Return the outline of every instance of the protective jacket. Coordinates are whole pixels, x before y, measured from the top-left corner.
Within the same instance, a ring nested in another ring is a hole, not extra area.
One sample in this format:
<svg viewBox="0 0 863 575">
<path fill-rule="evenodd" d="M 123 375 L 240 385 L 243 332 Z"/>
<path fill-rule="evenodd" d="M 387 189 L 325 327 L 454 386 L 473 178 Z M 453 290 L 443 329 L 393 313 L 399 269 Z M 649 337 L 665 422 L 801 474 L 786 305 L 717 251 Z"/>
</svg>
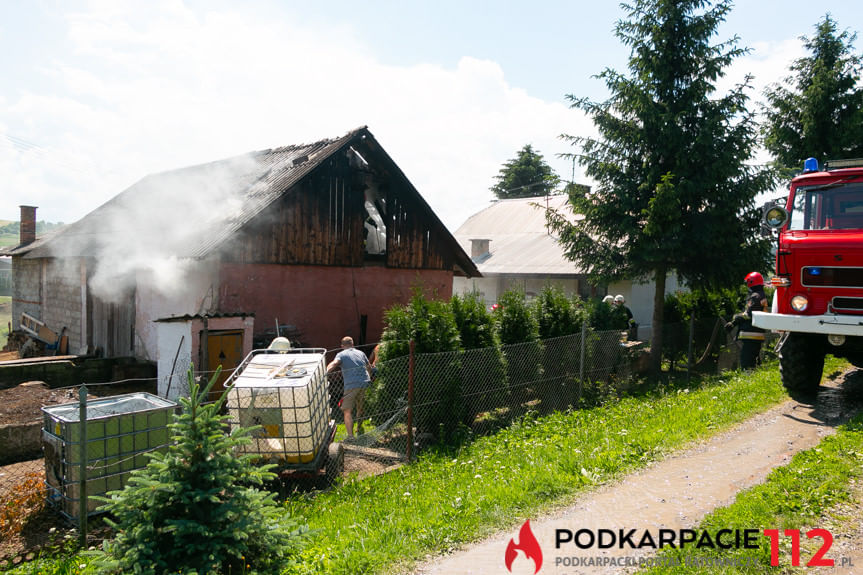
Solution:
<svg viewBox="0 0 863 575">
<path fill-rule="evenodd" d="M 754 340 L 763 341 L 765 338 L 765 330 L 752 325 L 752 311 L 768 311 L 769 306 L 763 286 L 759 285 L 751 288 L 746 304 L 744 312 L 735 315 L 731 323 L 736 326 L 739 326 L 738 339 L 743 340 Z"/>
</svg>

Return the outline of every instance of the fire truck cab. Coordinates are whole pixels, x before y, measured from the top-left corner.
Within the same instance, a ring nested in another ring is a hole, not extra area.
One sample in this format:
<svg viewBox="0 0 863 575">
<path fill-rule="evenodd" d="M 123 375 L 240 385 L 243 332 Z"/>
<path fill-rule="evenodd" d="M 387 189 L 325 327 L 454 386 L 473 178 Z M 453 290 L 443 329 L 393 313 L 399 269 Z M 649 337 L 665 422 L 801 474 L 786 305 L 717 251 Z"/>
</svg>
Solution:
<svg viewBox="0 0 863 575">
<path fill-rule="evenodd" d="M 770 312 L 753 312 L 753 325 L 782 333 L 777 348 L 783 385 L 791 391 L 812 392 L 819 387 L 826 353 L 846 358 L 856 366 L 863 367 L 863 160 L 829 161 L 821 170 L 816 159 L 812 158 L 805 161 L 803 173 L 793 178 L 785 207 L 775 206 L 765 211 L 765 222 L 779 232 L 775 274 L 770 283 L 776 288 Z"/>
</svg>

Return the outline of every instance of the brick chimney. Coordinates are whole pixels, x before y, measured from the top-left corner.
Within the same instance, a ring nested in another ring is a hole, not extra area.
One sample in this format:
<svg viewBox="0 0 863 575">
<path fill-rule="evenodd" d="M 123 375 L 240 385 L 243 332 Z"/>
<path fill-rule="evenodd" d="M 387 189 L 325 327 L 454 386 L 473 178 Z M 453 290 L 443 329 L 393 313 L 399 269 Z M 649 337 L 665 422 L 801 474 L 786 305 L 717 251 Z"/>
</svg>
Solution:
<svg viewBox="0 0 863 575">
<path fill-rule="evenodd" d="M 25 245 L 34 242 L 36 238 L 36 211 L 37 207 L 21 205 L 20 208 L 20 245 Z"/>
</svg>

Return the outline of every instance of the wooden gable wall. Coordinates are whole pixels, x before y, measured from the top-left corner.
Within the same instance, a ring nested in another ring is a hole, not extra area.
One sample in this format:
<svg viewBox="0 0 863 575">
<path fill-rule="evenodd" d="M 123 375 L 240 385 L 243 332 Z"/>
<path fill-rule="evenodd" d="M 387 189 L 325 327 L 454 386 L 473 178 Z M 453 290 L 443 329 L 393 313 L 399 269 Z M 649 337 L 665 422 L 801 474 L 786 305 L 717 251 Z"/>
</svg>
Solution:
<svg viewBox="0 0 863 575">
<path fill-rule="evenodd" d="M 364 205 L 365 183 L 370 176 L 382 182 L 381 189 L 386 200 L 386 214 L 382 214 L 387 230 L 387 252 L 383 260 L 387 268 L 453 270 L 454 256 L 446 252 L 447 242 L 441 240 L 441 235 L 447 233 L 441 226 L 435 227 L 425 216 L 427 210 L 408 183 L 390 173 L 372 166 L 372 173 L 350 166 L 344 153 L 337 153 L 325 161 L 302 180 L 285 193 L 269 208 L 254 218 L 222 251 L 222 259 L 226 262 L 256 264 L 319 265 L 355 267 L 364 265 L 368 258 L 364 251 L 363 223 L 367 215 Z"/>
<path fill-rule="evenodd" d="M 286 192 L 272 205 L 254 218 L 222 252 L 224 261 L 243 263 L 295 264 L 353 266 L 362 265 L 362 228 L 364 215 L 363 196 L 343 155 L 335 155 Z"/>
<path fill-rule="evenodd" d="M 442 228 L 434 228 L 424 215 L 424 211 L 414 193 L 403 187 L 398 187 L 388 195 L 387 202 L 388 213 L 386 218 L 387 228 L 387 267 L 425 269 L 453 269 L 453 258 L 441 249 L 448 244 L 440 237 Z"/>
</svg>

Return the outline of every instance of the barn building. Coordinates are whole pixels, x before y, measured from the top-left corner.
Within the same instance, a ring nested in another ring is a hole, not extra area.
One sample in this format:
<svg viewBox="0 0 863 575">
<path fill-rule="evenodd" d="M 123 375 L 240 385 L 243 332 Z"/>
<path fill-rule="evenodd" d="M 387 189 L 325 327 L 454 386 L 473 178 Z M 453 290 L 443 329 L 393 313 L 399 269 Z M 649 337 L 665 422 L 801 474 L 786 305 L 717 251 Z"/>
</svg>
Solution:
<svg viewBox="0 0 863 575">
<path fill-rule="evenodd" d="M 336 348 L 342 335 L 350 335 L 359 343 L 378 341 L 383 328 L 383 310 L 408 300 L 416 287 L 439 299 L 451 296 L 454 276 L 479 277 L 475 264 L 367 128 L 363 126 L 339 138 L 255 152 L 238 157 L 147 176 L 80 220 L 44 237 L 35 238 L 35 207 L 23 205 L 20 245 L 5 250 L 13 265 L 13 317 L 16 323 L 25 314 L 66 335 L 70 352 L 135 357 L 159 363 L 160 380 L 192 364 L 206 368 L 235 366 L 246 353 L 278 332 L 308 346 Z"/>
</svg>

